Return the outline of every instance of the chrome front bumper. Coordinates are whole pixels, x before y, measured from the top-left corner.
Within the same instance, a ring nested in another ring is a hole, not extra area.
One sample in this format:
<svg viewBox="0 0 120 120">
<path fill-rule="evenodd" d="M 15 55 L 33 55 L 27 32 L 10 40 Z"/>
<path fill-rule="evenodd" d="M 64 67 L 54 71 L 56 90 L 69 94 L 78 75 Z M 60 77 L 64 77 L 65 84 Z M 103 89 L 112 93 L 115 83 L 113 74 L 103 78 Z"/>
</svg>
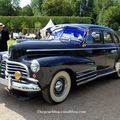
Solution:
<svg viewBox="0 0 120 120">
<path fill-rule="evenodd" d="M 0 84 L 2 84 L 8 87 L 8 89 L 13 89 L 21 91 L 30 92 L 36 92 L 41 91 L 41 89 L 38 84 L 38 80 L 34 79 L 35 78 L 30 78 L 29 73 L 28 67 L 24 64 L 18 62 L 12 61 L 10 61 L 6 58 L 4 58 L 1 63 L 1 75 L 5 76 L 5 78 L 4 79 L 0 77 Z M 25 78 L 30 82 L 24 81 L 22 81 L 22 77 L 20 81 L 15 80 L 15 78 L 13 76 L 16 71 L 20 71 L 23 76 L 21 76 Z"/>
<path fill-rule="evenodd" d="M 9 89 L 13 89 L 21 91 L 30 92 L 37 92 L 41 91 L 41 88 L 36 84 L 32 83 L 28 83 L 28 84 L 15 81 L 13 81 L 10 79 L 6 79 L 0 78 L 0 84 L 2 84 L 9 87 L 7 88 Z"/>
</svg>

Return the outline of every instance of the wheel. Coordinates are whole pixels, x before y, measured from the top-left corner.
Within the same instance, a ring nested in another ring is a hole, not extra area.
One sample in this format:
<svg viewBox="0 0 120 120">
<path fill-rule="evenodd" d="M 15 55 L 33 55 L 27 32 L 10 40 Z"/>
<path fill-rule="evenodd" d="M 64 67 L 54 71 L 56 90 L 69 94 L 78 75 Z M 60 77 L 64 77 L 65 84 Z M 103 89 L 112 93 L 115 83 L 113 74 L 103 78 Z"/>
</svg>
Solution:
<svg viewBox="0 0 120 120">
<path fill-rule="evenodd" d="M 42 95 L 43 93 L 43 97 L 45 100 L 46 101 L 52 104 L 57 104 L 62 102 L 66 99 L 69 94 L 71 87 L 71 79 L 69 74 L 65 71 L 61 71 L 57 73 L 56 73 L 53 78 L 49 86 L 49 87 L 44 90 L 43 89 Z"/>
<path fill-rule="evenodd" d="M 115 68 L 116 71 L 115 76 L 116 78 L 120 78 L 120 62 L 118 63 L 116 63 Z"/>
</svg>

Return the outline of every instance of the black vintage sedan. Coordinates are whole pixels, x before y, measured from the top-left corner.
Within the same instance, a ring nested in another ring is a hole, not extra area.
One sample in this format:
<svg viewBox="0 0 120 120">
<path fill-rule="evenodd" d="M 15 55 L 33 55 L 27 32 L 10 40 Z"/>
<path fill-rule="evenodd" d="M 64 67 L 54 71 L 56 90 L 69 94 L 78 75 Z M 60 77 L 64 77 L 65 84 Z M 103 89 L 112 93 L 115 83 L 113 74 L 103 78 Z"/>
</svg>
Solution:
<svg viewBox="0 0 120 120">
<path fill-rule="evenodd" d="M 76 85 L 80 85 L 91 81 L 103 76 L 115 73 L 117 77 L 120 77 L 120 53 L 119 44 L 120 42 L 118 37 L 112 29 L 105 27 L 97 25 L 87 24 L 64 24 L 62 25 L 57 25 L 53 28 L 51 28 L 51 34 L 44 40 L 31 40 L 33 41 L 25 40 L 20 40 L 9 48 L 9 52 L 0 53 L 0 83 L 7 85 L 9 90 L 21 91 L 26 92 L 42 92 L 43 97 L 47 102 L 55 104 L 63 102 L 68 96 L 71 89 L 71 86 Z"/>
</svg>

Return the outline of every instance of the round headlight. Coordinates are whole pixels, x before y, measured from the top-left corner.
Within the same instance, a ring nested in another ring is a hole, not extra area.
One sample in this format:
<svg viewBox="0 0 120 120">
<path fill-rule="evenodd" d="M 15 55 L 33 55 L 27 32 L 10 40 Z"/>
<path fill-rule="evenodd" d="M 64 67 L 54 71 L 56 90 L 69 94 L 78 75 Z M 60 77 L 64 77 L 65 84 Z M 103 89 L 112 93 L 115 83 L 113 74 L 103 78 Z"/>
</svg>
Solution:
<svg viewBox="0 0 120 120">
<path fill-rule="evenodd" d="M 3 54 L 2 57 L 3 60 L 7 60 L 8 58 L 8 54 Z"/>
<path fill-rule="evenodd" d="M 40 69 L 40 65 L 38 61 L 37 60 L 33 60 L 31 63 L 31 67 L 30 65 L 32 72 L 37 73 Z"/>
</svg>

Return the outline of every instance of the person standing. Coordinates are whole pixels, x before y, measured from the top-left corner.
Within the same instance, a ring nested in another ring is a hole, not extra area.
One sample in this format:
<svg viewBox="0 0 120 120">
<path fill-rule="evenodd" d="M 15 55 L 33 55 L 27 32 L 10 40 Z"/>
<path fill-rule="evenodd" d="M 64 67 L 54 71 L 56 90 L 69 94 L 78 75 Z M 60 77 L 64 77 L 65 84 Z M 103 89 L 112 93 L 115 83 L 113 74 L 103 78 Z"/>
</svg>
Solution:
<svg viewBox="0 0 120 120">
<path fill-rule="evenodd" d="M 2 23 L 0 23 L 0 52 L 3 51 L 7 51 L 7 42 L 9 39 L 9 32 L 3 28 L 6 26 Z"/>
</svg>

